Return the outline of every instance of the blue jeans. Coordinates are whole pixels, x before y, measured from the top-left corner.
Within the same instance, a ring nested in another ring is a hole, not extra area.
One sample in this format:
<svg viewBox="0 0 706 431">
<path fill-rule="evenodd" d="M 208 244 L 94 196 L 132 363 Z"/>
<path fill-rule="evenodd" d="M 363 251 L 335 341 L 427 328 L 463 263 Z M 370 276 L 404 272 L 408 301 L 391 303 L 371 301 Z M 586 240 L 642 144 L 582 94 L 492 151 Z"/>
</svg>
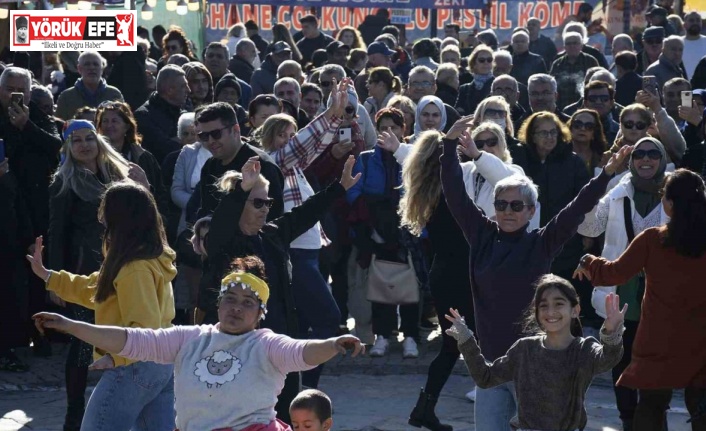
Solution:
<svg viewBox="0 0 706 431">
<path fill-rule="evenodd" d="M 298 249 L 292 248 L 289 252 L 292 265 L 292 286 L 299 324 L 300 338 L 309 338 L 308 331 L 311 327 L 311 339 L 326 339 L 336 335 L 341 317 L 340 312 L 327 283 L 324 279 L 319 269 L 319 249 Z M 322 368 L 321 366 L 302 374 L 302 385 L 316 389 Z"/>
<path fill-rule="evenodd" d="M 475 406 L 475 425 L 477 431 L 511 431 L 510 421 L 516 413 L 516 407 L 517 403 L 514 385 L 511 381 L 489 389 L 477 388 Z"/>
<path fill-rule="evenodd" d="M 138 362 L 127 366 L 122 366 L 106 370 L 90 397 L 81 427 L 81 431 L 173 431 L 175 427 L 175 420 L 173 378 L 173 365 L 163 365 L 152 362 Z"/>
</svg>

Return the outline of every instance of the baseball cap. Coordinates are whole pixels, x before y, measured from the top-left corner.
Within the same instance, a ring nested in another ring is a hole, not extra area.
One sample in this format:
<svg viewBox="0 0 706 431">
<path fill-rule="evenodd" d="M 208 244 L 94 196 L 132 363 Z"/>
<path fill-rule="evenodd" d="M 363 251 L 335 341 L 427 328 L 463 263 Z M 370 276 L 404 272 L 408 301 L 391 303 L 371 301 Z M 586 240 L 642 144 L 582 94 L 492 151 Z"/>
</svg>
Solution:
<svg viewBox="0 0 706 431">
<path fill-rule="evenodd" d="M 292 51 L 288 43 L 284 41 L 280 41 L 276 42 L 270 46 L 269 51 L 274 54 L 279 54 L 285 52 L 289 52 L 291 53 Z"/>
<path fill-rule="evenodd" d="M 658 6 L 654 6 L 650 8 L 646 14 L 646 16 L 650 17 L 651 16 L 661 16 L 666 18 L 668 14 L 666 9 L 663 8 Z"/>
<path fill-rule="evenodd" d="M 326 48 L 326 52 L 331 55 L 332 55 L 339 49 L 344 49 L 350 50 L 350 48 L 342 42 L 337 40 L 334 40 L 334 41 L 328 44 Z"/>
<path fill-rule="evenodd" d="M 395 55 L 395 51 L 389 49 L 385 43 L 377 41 L 379 42 L 374 42 L 368 46 L 367 53 L 368 55 L 377 54 L 383 54 L 387 56 Z"/>
</svg>

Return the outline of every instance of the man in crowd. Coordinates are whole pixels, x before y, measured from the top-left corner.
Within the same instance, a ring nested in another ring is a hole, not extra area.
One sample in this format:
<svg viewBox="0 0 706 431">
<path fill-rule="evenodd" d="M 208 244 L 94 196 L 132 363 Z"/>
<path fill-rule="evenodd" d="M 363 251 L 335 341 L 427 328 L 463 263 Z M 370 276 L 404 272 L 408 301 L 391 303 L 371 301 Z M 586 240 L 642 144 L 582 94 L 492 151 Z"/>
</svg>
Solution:
<svg viewBox="0 0 706 431">
<path fill-rule="evenodd" d="M 377 67 L 391 67 L 391 57 L 396 53 L 391 49 L 382 41 L 372 42 L 367 48 L 368 62 L 365 69 L 361 71 L 354 81 L 356 92 L 361 100 L 366 100 L 368 96 L 368 93 L 366 85 L 368 77 L 368 70 Z"/>
<path fill-rule="evenodd" d="M 105 101 L 123 101 L 123 97 L 120 91 L 115 87 L 107 85 L 102 75 L 105 64 L 105 59 L 96 51 L 85 51 L 78 57 L 78 70 L 81 77 L 76 82 L 74 86 L 63 91 L 59 96 L 57 104 L 56 116 L 67 121 L 72 118 L 77 110 L 84 106 L 96 107 L 101 103 Z"/>
<path fill-rule="evenodd" d="M 230 57 L 228 47 L 224 44 L 220 42 L 212 42 L 206 48 L 203 55 L 206 68 L 208 69 L 211 74 L 214 87 L 225 74 L 229 73 L 228 66 Z M 239 104 L 247 107 L 252 97 L 252 88 L 247 82 L 240 79 L 235 76 L 241 88 L 241 96 Z"/>
<path fill-rule="evenodd" d="M 253 63 L 258 54 L 255 44 L 252 40 L 245 38 L 238 41 L 235 47 L 235 53 L 231 58 L 228 65 L 228 69 L 232 73 L 239 79 L 247 83 L 251 82 L 252 75 L 255 69 Z"/>
<path fill-rule="evenodd" d="M 302 55 L 302 63 L 305 64 L 311 61 L 313 53 L 318 49 L 325 49 L 334 39 L 330 36 L 324 33 L 319 30 L 319 19 L 314 15 L 307 15 L 300 19 L 302 27 L 302 32 L 303 38 L 297 42 L 297 47 Z"/>
<path fill-rule="evenodd" d="M 650 65 L 645 71 L 644 75 L 648 76 L 652 75 L 656 77 L 659 87 L 662 88 L 666 82 L 673 78 L 680 77 L 686 79 L 686 74 L 681 65 L 684 48 L 684 41 L 678 36 L 668 36 L 664 41 L 662 51 L 658 60 Z"/>
<path fill-rule="evenodd" d="M 310 119 L 306 112 L 300 108 L 302 98 L 300 85 L 298 81 L 289 77 L 284 77 L 277 80 L 274 86 L 274 93 L 277 98 L 288 101 L 296 108 L 298 115 L 296 119 L 298 129 L 300 130 L 305 127 L 309 123 Z"/>
<path fill-rule="evenodd" d="M 648 27 L 642 34 L 642 42 L 643 50 L 637 53 L 638 59 L 638 66 L 636 70 L 637 73 L 642 75 L 647 68 L 655 62 L 657 62 L 662 52 L 663 43 L 665 35 L 664 29 L 661 27 Z"/>
<path fill-rule="evenodd" d="M 513 57 L 512 62 L 513 66 L 510 74 L 520 83 L 526 85 L 530 76 L 539 73 L 546 73 L 546 66 L 542 57 L 529 51 L 529 34 L 524 31 L 517 31 L 512 35 L 511 42 L 513 53 Z"/>
<path fill-rule="evenodd" d="M 181 108 L 184 104 L 190 92 L 184 69 L 174 65 L 166 65 L 159 72 L 157 78 L 157 91 L 151 95 L 147 102 L 135 111 L 135 115 L 138 125 L 138 131 L 143 137 L 142 146 L 153 154 L 160 165 L 168 153 L 178 150 L 181 146 L 177 138 L 177 126 L 179 117 L 183 112 Z"/>
<path fill-rule="evenodd" d="M 559 90 L 559 97 L 556 103 L 559 109 L 562 110 L 569 105 L 576 102 L 581 96 L 579 90 L 581 87 L 586 73 L 589 68 L 598 66 L 598 62 L 592 57 L 582 52 L 584 41 L 580 33 L 570 32 L 563 35 L 565 48 L 565 55 L 559 57 L 552 65 L 550 74 L 556 78 Z"/>
<path fill-rule="evenodd" d="M 444 26 L 444 37 L 447 38 L 453 38 L 457 40 L 459 40 L 460 27 L 458 24 L 453 23 L 449 23 Z"/>
<path fill-rule="evenodd" d="M 323 103 L 325 104 L 333 88 L 334 83 L 333 82 L 334 78 L 338 82 L 340 82 L 346 77 L 344 68 L 339 65 L 333 64 L 329 64 L 324 66 L 320 69 L 319 80 L 319 85 L 323 92 Z"/>
<path fill-rule="evenodd" d="M 687 75 L 687 79 L 692 78 L 697 64 L 706 54 L 706 36 L 701 34 L 702 28 L 702 18 L 699 12 L 694 11 L 687 14 L 684 20 L 684 26 L 686 31 L 686 35 L 682 37 L 684 44 L 684 49 L 683 60 Z"/>
<path fill-rule="evenodd" d="M 254 71 L 250 82 L 252 89 L 252 96 L 253 98 L 261 94 L 271 94 L 277 78 L 277 71 L 280 64 L 286 60 L 291 60 L 292 53 L 291 48 L 287 42 L 279 41 L 270 45 L 270 52 L 265 58 L 260 68 Z"/>
<path fill-rule="evenodd" d="M 455 64 L 449 63 L 445 63 L 440 65 L 436 72 L 436 85 L 437 89 L 435 94 L 446 104 L 451 106 L 456 103 L 456 99 L 458 98 L 458 90 L 460 85 L 459 78 L 459 69 Z"/>
<path fill-rule="evenodd" d="M 525 109 L 518 103 L 520 92 L 516 79 L 510 75 L 505 74 L 496 77 L 491 86 L 491 93 L 495 96 L 502 96 L 511 107 L 511 117 L 513 122 L 514 130 L 518 131 L 523 121 L 529 116 Z"/>
<path fill-rule="evenodd" d="M 414 43 L 412 50 L 412 55 L 415 66 L 425 66 L 433 71 L 434 71 L 438 68 L 438 64 L 435 60 L 437 57 L 439 52 L 436 44 L 431 39 L 423 38 Z"/>
<path fill-rule="evenodd" d="M 662 95 L 663 95 L 664 107 L 668 114 L 675 122 L 683 133 L 686 126 L 686 121 L 679 116 L 679 107 L 682 106 L 682 102 L 681 95 L 682 91 L 690 91 L 692 88 L 690 83 L 686 79 L 677 77 L 678 78 L 673 78 L 666 82 L 663 88 Z"/>
<path fill-rule="evenodd" d="M 601 119 L 603 130 L 606 140 L 611 146 L 614 141 L 620 128 L 619 123 L 613 119 L 612 111 L 615 103 L 614 96 L 614 88 L 610 85 L 604 82 L 595 80 L 591 82 L 584 88 L 583 107 L 597 111 Z"/>
<path fill-rule="evenodd" d="M 530 102 L 531 113 L 534 113 L 543 111 L 555 113 L 564 124 L 571 118 L 560 111 L 557 106 L 557 101 L 559 97 L 557 82 L 553 76 L 546 74 L 537 74 L 531 76 L 528 82 L 529 104 Z"/>
<path fill-rule="evenodd" d="M 324 99 L 323 91 L 321 89 L 318 85 L 311 83 L 304 83 L 301 87 L 301 107 L 307 114 L 310 119 L 314 119 L 322 109 L 322 103 Z"/>
<path fill-rule="evenodd" d="M 326 48 L 327 59 L 326 64 L 336 64 L 342 66 L 346 72 L 346 75 L 352 79 L 356 77 L 354 72 L 346 66 L 348 56 L 350 52 L 350 48 L 342 42 L 337 40 L 333 40 Z"/>
<path fill-rule="evenodd" d="M 546 36 L 541 34 L 541 23 L 539 19 L 534 16 L 527 21 L 527 28 L 529 32 L 529 51 L 542 57 L 546 66 L 552 64 L 557 55 L 557 50 L 553 40 Z"/>
<path fill-rule="evenodd" d="M 257 24 L 252 20 L 248 20 L 245 24 L 248 39 L 250 39 L 255 45 L 259 54 L 261 61 L 264 61 L 265 56 L 268 52 L 268 48 L 270 44 L 259 35 L 259 28 Z"/>
<path fill-rule="evenodd" d="M 630 51 L 624 51 L 616 55 L 614 60 L 616 67 L 617 74 L 616 89 L 616 102 L 624 106 L 634 103 L 637 92 L 642 89 L 642 76 L 636 73 L 637 63 L 637 55 Z"/>
</svg>

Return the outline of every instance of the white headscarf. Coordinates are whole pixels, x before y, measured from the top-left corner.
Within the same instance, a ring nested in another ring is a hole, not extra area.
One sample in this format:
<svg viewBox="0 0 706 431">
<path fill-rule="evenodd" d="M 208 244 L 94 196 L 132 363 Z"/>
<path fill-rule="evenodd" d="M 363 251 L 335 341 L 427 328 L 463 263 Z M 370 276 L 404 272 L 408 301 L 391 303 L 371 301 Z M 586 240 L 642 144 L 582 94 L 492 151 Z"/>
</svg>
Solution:
<svg viewBox="0 0 706 431">
<path fill-rule="evenodd" d="M 441 117 L 441 122 L 439 126 L 439 131 L 443 130 L 446 124 L 447 120 L 447 116 L 445 107 L 443 102 L 438 97 L 429 95 L 430 96 L 425 96 L 420 99 L 417 105 L 415 116 L 414 133 L 414 137 L 418 136 L 422 131 L 421 126 L 421 117 L 423 109 L 430 103 L 435 104 L 440 111 Z"/>
</svg>

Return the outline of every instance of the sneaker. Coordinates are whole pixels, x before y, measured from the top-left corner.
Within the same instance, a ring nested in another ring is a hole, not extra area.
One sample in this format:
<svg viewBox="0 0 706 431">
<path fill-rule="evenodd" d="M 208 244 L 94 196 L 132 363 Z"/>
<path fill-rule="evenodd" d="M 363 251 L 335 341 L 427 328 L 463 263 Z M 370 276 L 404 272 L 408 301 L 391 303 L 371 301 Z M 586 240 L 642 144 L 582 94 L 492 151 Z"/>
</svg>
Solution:
<svg viewBox="0 0 706 431">
<path fill-rule="evenodd" d="M 469 401 L 474 403 L 476 399 L 476 389 L 474 386 L 474 389 L 466 393 L 466 397 Z"/>
<path fill-rule="evenodd" d="M 417 347 L 417 343 L 415 341 L 412 337 L 406 337 L 403 342 L 403 358 L 418 358 L 419 352 Z"/>
<path fill-rule="evenodd" d="M 389 347 L 389 341 L 384 337 L 377 335 L 375 341 L 375 342 L 372 348 L 369 353 L 371 357 L 383 357 L 386 353 Z"/>
</svg>

